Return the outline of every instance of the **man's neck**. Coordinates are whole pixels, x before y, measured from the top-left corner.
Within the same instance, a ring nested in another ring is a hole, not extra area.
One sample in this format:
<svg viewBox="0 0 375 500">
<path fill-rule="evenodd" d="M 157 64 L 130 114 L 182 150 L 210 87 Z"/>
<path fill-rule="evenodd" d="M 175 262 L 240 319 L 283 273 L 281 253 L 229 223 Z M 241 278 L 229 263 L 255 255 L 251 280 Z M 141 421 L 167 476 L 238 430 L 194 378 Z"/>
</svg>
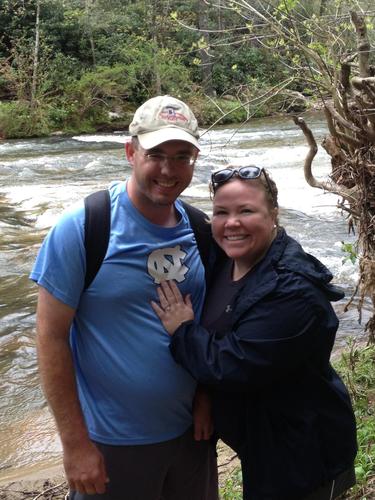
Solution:
<svg viewBox="0 0 375 500">
<path fill-rule="evenodd" d="M 158 225 L 165 227 L 173 227 L 177 225 L 178 221 L 177 213 L 173 203 L 173 205 L 164 206 L 152 204 L 150 208 L 152 210 L 143 210 L 140 208 L 136 207 L 141 214 L 152 223 Z"/>
<path fill-rule="evenodd" d="M 175 208 L 174 204 L 163 205 L 157 204 L 144 197 L 136 196 L 131 186 L 131 183 L 128 182 L 127 189 L 128 195 L 135 208 L 149 221 L 154 224 L 166 227 L 173 227 L 177 225 L 178 221 L 178 214 Z"/>
</svg>

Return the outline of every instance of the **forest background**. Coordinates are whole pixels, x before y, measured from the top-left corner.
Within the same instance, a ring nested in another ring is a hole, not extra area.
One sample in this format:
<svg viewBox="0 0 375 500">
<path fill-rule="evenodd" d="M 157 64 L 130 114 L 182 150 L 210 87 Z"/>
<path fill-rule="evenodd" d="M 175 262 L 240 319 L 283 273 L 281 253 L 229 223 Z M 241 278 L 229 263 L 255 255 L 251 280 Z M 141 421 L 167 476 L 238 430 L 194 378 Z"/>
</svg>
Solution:
<svg viewBox="0 0 375 500">
<path fill-rule="evenodd" d="M 328 65 L 334 63 L 334 50 L 344 51 L 349 40 L 355 45 L 354 29 L 349 17 L 349 9 L 362 9 L 368 14 L 369 34 L 373 41 L 371 2 L 324 0 L 244 1 L 163 0 L 0 0 L 0 137 L 7 138 L 49 135 L 54 132 L 72 133 L 120 129 L 126 127 L 135 108 L 151 96 L 168 93 L 187 101 L 193 108 L 201 125 L 245 121 L 254 116 L 263 116 L 278 112 L 300 111 L 319 102 L 322 96 L 315 85 L 322 76 L 312 70 L 303 53 L 285 31 L 278 34 L 256 12 L 267 12 L 279 24 L 287 27 L 297 22 L 302 45 L 313 51 Z M 332 32 L 337 46 L 326 36 Z"/>
</svg>

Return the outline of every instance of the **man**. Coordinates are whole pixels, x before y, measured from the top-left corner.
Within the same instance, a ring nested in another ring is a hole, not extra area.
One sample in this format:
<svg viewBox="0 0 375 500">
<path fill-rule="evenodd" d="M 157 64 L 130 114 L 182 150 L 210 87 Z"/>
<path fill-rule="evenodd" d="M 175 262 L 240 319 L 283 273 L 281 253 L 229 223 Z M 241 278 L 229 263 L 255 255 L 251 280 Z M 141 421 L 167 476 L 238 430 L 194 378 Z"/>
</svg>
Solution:
<svg viewBox="0 0 375 500">
<path fill-rule="evenodd" d="M 110 188 L 111 224 L 109 244 L 105 258 L 91 285 L 85 290 L 84 207 L 80 206 L 65 213 L 43 243 L 30 278 L 39 284 L 37 316 L 37 345 L 41 379 L 47 399 L 56 420 L 63 448 L 65 470 L 70 489 L 70 499 L 163 500 L 204 500 L 208 498 L 210 465 L 214 451 L 207 440 L 211 432 L 203 400 L 196 415 L 194 435 L 191 429 L 193 400 L 196 388 L 195 382 L 187 372 L 173 361 L 169 351 L 169 337 L 149 304 L 157 298 L 155 285 L 166 279 L 175 279 L 184 294 L 191 293 L 196 314 L 200 315 L 205 291 L 204 270 L 192 229 L 183 204 L 177 198 L 190 183 L 199 149 L 197 120 L 186 104 L 170 96 L 158 96 L 147 101 L 136 112 L 129 129 L 133 139 L 126 144 L 126 154 L 133 171 L 127 182 L 114 183 Z"/>
</svg>

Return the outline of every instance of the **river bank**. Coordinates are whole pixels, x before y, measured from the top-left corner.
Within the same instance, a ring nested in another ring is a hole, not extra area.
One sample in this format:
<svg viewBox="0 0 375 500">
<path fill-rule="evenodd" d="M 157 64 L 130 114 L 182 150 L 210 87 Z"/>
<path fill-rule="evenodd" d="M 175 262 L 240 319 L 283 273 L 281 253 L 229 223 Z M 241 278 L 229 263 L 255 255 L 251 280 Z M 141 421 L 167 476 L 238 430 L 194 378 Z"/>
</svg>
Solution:
<svg viewBox="0 0 375 500">
<path fill-rule="evenodd" d="M 68 136 L 86 133 L 111 133 L 115 131 L 122 131 L 127 132 L 137 106 L 132 103 L 122 102 L 113 107 L 109 105 L 99 111 L 87 110 L 86 114 L 82 115 L 70 110 L 63 113 L 59 101 L 55 106 L 51 103 L 34 107 L 25 101 L 0 101 L 0 140 L 35 138 L 59 136 Z M 292 113 L 303 113 L 308 110 L 316 111 L 321 109 L 321 102 L 304 99 L 302 95 L 293 99 L 293 106 L 282 109 L 268 101 L 262 106 L 253 107 L 244 104 L 234 96 L 227 95 L 222 98 L 208 99 L 204 96 L 197 95 L 185 100 L 193 111 L 201 128 L 207 128 L 216 125 L 228 125 L 245 124 L 251 119 L 283 116 L 288 117 Z M 64 118 L 57 119 L 61 114 Z"/>
<path fill-rule="evenodd" d="M 68 490 L 62 465 L 56 466 L 27 473 L 21 474 L 10 480 L 0 480 L 0 500 L 33 500 L 36 498 L 41 499 L 63 499 Z"/>
</svg>

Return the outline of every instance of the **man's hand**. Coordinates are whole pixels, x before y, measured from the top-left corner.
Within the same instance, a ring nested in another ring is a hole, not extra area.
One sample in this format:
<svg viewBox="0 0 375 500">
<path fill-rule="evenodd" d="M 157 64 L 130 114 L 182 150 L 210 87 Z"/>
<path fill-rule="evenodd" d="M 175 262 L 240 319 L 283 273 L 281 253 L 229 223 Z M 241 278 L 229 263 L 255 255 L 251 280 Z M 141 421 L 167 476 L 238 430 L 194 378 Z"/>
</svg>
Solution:
<svg viewBox="0 0 375 500">
<path fill-rule="evenodd" d="M 106 489 L 106 485 L 109 481 L 106 472 L 103 456 L 94 444 L 88 440 L 85 444 L 73 447 L 64 447 L 64 466 L 67 480 L 69 484 L 69 488 L 82 494 L 103 494 Z"/>
<path fill-rule="evenodd" d="M 203 440 L 208 440 L 213 433 L 213 423 L 211 409 L 211 400 L 209 395 L 205 391 L 198 387 L 194 398 L 193 405 L 194 438 L 196 441 Z"/>
</svg>

